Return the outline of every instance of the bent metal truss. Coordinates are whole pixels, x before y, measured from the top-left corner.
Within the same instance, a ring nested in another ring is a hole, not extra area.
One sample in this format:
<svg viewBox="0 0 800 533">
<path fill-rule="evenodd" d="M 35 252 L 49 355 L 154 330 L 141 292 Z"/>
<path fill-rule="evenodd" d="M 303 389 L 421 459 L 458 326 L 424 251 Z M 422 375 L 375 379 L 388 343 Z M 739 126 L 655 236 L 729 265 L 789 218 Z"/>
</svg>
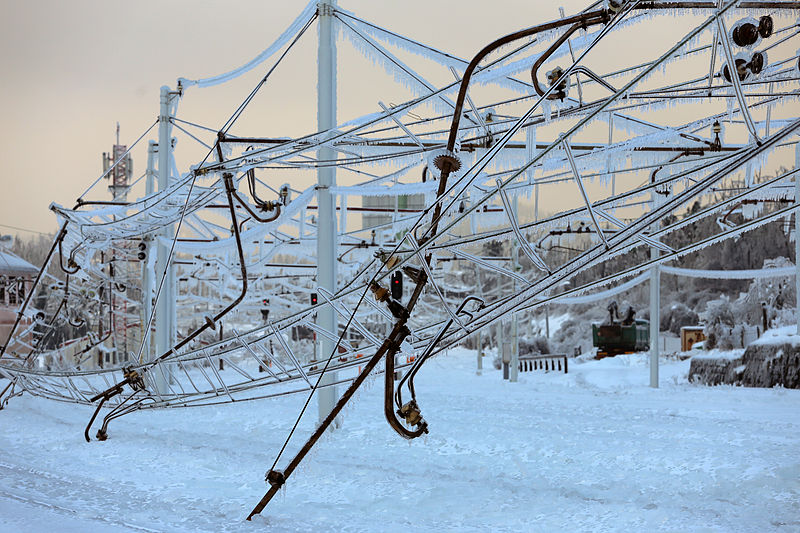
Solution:
<svg viewBox="0 0 800 533">
<path fill-rule="evenodd" d="M 270 489 L 249 516 L 260 513 L 373 371 L 385 373 L 385 417 L 398 435 L 411 440 L 428 431 L 414 387 L 414 376 L 430 358 L 510 316 L 529 314 L 546 303 L 618 284 L 655 267 L 795 213 L 800 84 L 798 4 L 790 1 L 643 1 L 597 2 L 578 13 L 528 27 L 490 42 L 469 61 L 392 32 L 328 2 L 310 3 L 278 40 L 248 64 L 223 75 L 197 80 L 180 79 L 175 90 L 163 89 L 160 117 L 133 145 L 144 142 L 157 126 L 160 140 L 150 142 L 147 186 L 137 201 L 88 200 L 100 178 L 70 207 L 52 204 L 62 226 L 0 356 L 1 405 L 23 392 L 57 400 L 97 406 L 85 434 L 104 412 L 97 437 L 105 440 L 110 421 L 135 411 L 261 400 L 288 394 L 312 394 L 339 386 L 345 390 L 289 464 L 280 470 L 281 449 L 266 476 Z M 370 113 L 297 138 L 237 136 L 237 121 L 314 24 L 332 24 L 340 36 L 405 87 L 411 98 L 389 106 L 375 93 Z M 177 114 L 177 103 L 203 87 L 230 82 L 251 69 L 264 69 L 264 76 L 222 127 L 209 127 Z M 332 218 L 338 226 L 335 255 L 338 278 L 333 291 L 319 283 L 315 241 Z M 170 141 L 174 132 L 209 149 L 205 158 L 179 172 Z M 667 24 L 681 31 L 674 41 L 634 46 L 649 27 Z M 302 187 L 309 173 L 335 168 L 343 185 Z M 719 233 L 700 238 L 685 230 L 690 223 L 719 218 Z M 398 271 L 412 287 L 397 299 L 387 284 Z M 387 206 L 348 206 L 349 198 L 388 197 Z M 555 233 L 573 239 L 570 255 L 547 244 Z M 497 241 L 512 243 L 508 256 L 486 252 Z M 322 190 L 339 205 L 323 218 Z M 604 264 L 604 274 L 588 280 L 580 274 Z M 315 316 L 324 311 L 336 315 L 332 327 Z M 311 333 L 323 340 L 324 351 L 305 338 Z M 425 201 L 417 207 L 405 203 L 416 195 Z M 738 207 L 743 215 L 734 221 L 726 215 Z"/>
</svg>

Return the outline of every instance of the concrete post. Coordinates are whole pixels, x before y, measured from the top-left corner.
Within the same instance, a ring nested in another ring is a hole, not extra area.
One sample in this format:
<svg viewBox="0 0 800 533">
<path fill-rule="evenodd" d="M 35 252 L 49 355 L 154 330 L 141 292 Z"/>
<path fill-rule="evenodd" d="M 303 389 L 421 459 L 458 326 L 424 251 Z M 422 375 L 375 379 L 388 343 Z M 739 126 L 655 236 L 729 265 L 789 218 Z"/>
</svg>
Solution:
<svg viewBox="0 0 800 533">
<path fill-rule="evenodd" d="M 796 330 L 797 334 L 800 335 L 800 237 L 800 224 L 797 223 L 800 218 L 800 176 L 795 175 L 795 204 L 799 207 L 795 211 L 795 262 L 797 271 L 795 277 L 796 302 L 796 319 L 797 323 Z M 800 143 L 796 145 L 795 153 L 796 161 L 796 167 L 800 168 Z"/>
<path fill-rule="evenodd" d="M 544 306 L 545 314 L 545 332 L 548 343 L 549 345 L 550 337 L 549 316 L 549 304 L 545 304 Z"/>
<path fill-rule="evenodd" d="M 512 327 L 511 336 L 512 336 L 510 346 L 511 352 L 510 359 L 509 382 L 518 382 L 519 358 L 518 327 L 518 320 L 516 315 L 512 315 L 512 320 L 511 329 Z"/>
<path fill-rule="evenodd" d="M 650 387 L 654 388 L 658 388 L 659 376 L 659 337 L 660 315 L 660 269 L 657 265 L 650 268 Z M 651 194 L 651 198 L 653 209 L 657 208 L 658 194 L 653 190 Z M 660 254 L 657 248 L 651 246 L 651 259 L 657 259 Z M 656 229 L 656 223 L 651 228 Z"/>
<path fill-rule="evenodd" d="M 175 343 L 176 308 L 174 266 L 168 263 L 169 248 L 166 244 L 158 243 L 157 251 L 156 273 L 160 276 L 166 269 L 166 276 L 158 300 L 155 313 L 156 317 L 155 353 L 153 357 L 158 357 L 169 350 Z M 162 86 L 160 93 L 159 131 L 158 156 L 158 190 L 161 191 L 169 187 L 171 144 L 171 128 L 169 112 L 170 89 L 166 86 Z M 166 383 L 162 372 L 154 372 L 156 387 L 159 392 L 166 391 Z M 166 240 L 171 240 L 174 236 L 174 226 L 170 225 L 164 228 L 161 235 Z"/>
<path fill-rule="evenodd" d="M 482 367 L 483 369 L 482 360 L 483 356 L 482 349 L 482 335 L 481 331 L 478 331 L 477 336 L 477 368 L 476 373 L 478 376 L 482 375 Z"/>
<path fill-rule="evenodd" d="M 146 328 L 150 325 L 150 321 L 153 311 L 152 307 L 154 292 L 154 273 L 150 266 L 152 264 L 150 258 L 153 251 L 151 241 L 151 235 L 148 235 L 145 240 L 145 252 L 147 256 L 145 260 L 141 263 L 142 271 L 143 302 L 142 339 L 144 343 L 142 354 L 142 361 L 150 361 L 152 357 L 152 338 Z M 157 143 L 151 140 L 148 145 L 148 150 L 146 174 L 146 189 L 145 194 L 148 196 L 155 192 L 155 181 L 156 177 L 155 162 L 157 151 Z"/>
<path fill-rule="evenodd" d="M 317 225 L 317 282 L 319 287 L 335 294 L 337 287 L 336 251 L 337 227 L 335 213 L 335 199 L 329 188 L 336 185 L 336 176 L 335 167 L 319 167 L 317 193 L 319 218 Z M 336 92 L 336 49 L 333 31 L 335 0 L 321 0 L 318 5 L 319 16 L 318 69 L 318 130 L 323 131 L 336 126 L 337 97 Z M 318 413 L 320 423 L 326 418 L 333 408 L 337 398 L 335 387 L 326 387 L 318 390 Z M 334 334 L 338 332 L 337 318 L 333 306 L 325 305 L 317 312 L 317 324 Z M 322 335 L 320 360 L 330 357 L 335 348 L 335 342 Z M 323 160 L 332 160 L 337 156 L 331 148 L 325 147 L 318 150 L 318 159 Z M 327 372 L 319 386 L 336 381 L 335 373 Z M 341 424 L 338 418 L 330 427 L 335 428 Z"/>
<path fill-rule="evenodd" d="M 511 318 L 512 322 L 511 327 L 511 351 L 509 375 L 509 382 L 518 382 L 519 351 L 518 332 L 518 318 L 516 314 L 512 313 Z M 512 251 L 512 256 L 513 268 L 516 273 L 519 265 L 518 258 L 519 248 L 522 244 L 515 241 L 515 244 Z M 512 204 L 513 216 L 517 219 L 518 211 L 518 197 L 514 196 Z M 517 283 L 515 279 L 514 284 L 516 290 Z"/>
</svg>

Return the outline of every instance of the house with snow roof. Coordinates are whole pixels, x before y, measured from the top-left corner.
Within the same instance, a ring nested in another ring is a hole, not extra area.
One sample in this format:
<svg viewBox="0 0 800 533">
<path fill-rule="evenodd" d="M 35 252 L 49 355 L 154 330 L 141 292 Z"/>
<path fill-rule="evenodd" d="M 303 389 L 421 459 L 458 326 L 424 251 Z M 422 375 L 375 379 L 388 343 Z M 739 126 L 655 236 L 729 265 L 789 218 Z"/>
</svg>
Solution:
<svg viewBox="0 0 800 533">
<path fill-rule="evenodd" d="M 6 250 L 0 249 L 0 346 L 5 344 L 17 318 L 17 312 L 31 288 L 38 273 L 39 269 L 21 258 Z M 29 323 L 29 319 L 25 319 L 25 324 Z"/>
</svg>

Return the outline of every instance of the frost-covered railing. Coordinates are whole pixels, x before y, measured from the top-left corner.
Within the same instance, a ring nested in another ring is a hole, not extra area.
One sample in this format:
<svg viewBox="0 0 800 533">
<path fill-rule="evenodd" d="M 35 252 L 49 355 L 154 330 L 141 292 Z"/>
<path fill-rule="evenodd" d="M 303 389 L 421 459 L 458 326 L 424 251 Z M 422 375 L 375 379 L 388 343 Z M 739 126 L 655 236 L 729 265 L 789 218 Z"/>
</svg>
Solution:
<svg viewBox="0 0 800 533">
<path fill-rule="evenodd" d="M 519 371 L 524 372 L 542 370 L 546 372 L 556 371 L 568 373 L 568 357 L 564 354 L 541 354 L 537 355 L 519 355 Z"/>
</svg>

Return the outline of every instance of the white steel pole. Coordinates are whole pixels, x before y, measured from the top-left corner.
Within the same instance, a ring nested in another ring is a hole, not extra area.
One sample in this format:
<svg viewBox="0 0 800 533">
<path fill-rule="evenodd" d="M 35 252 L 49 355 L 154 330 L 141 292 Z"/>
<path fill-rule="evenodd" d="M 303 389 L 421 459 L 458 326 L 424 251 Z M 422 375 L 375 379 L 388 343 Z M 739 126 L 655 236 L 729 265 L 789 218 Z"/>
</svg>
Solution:
<svg viewBox="0 0 800 533">
<path fill-rule="evenodd" d="M 650 387 L 654 388 L 658 388 L 659 378 L 659 338 L 660 314 L 660 270 L 658 264 L 650 268 Z M 652 209 L 657 208 L 657 194 L 654 189 L 651 193 Z M 651 246 L 651 259 L 657 259 L 660 254 L 657 248 Z M 651 228 L 656 228 L 654 224 Z"/>
<path fill-rule="evenodd" d="M 519 358 L 518 327 L 518 317 L 514 314 L 512 314 L 512 322 L 511 326 L 512 330 L 510 366 L 509 373 L 509 382 L 518 382 Z"/>
<path fill-rule="evenodd" d="M 142 264 L 143 310 L 143 317 L 142 324 L 144 328 L 150 326 L 150 320 L 153 311 L 152 308 L 154 284 L 154 272 L 150 267 L 152 263 L 150 257 L 153 252 L 151 243 L 152 235 L 147 235 L 144 241 L 146 246 L 145 250 L 146 258 Z M 146 181 L 146 196 L 152 195 L 155 191 L 155 181 L 156 177 L 155 160 L 158 146 L 156 142 L 150 141 L 148 147 L 147 158 Z M 143 348 L 142 354 L 143 360 L 148 361 L 152 359 L 152 336 L 144 329 L 142 331 L 142 339 L 146 341 Z"/>
<path fill-rule="evenodd" d="M 614 116 L 613 112 L 608 112 L 608 123 L 609 127 L 608 136 L 608 146 L 610 147 L 613 142 Z M 611 170 L 607 165 L 607 169 L 611 174 L 611 195 L 615 196 L 616 187 L 615 180 L 616 176 L 616 172 L 611 172 Z"/>
<path fill-rule="evenodd" d="M 337 96 L 336 91 L 336 49 L 333 29 L 336 0 L 321 0 L 318 5 L 319 25 L 318 60 L 318 131 L 324 131 L 336 127 Z M 337 233 L 335 211 L 335 199 L 329 189 L 336 184 L 335 166 L 318 168 L 318 181 L 317 192 L 319 220 L 317 226 L 317 282 L 319 287 L 335 294 L 337 286 L 336 247 Z M 329 371 L 320 383 L 321 388 L 318 392 L 318 406 L 319 422 L 323 421 L 333 409 L 337 396 L 334 386 L 321 387 L 336 380 L 336 374 Z M 317 312 L 317 324 L 334 334 L 338 333 L 337 317 L 332 306 L 326 304 Z M 327 337 L 322 335 L 321 344 L 321 359 L 329 357 L 335 349 L 336 343 Z M 330 147 L 324 147 L 318 150 L 318 159 L 323 160 L 332 160 L 337 156 Z M 338 418 L 330 427 L 335 428 L 341 426 Z"/>
<path fill-rule="evenodd" d="M 156 272 L 159 276 L 166 270 L 166 276 L 156 306 L 156 313 L 155 358 L 169 350 L 174 344 L 173 340 L 175 336 L 174 325 L 175 304 L 174 275 L 173 267 L 168 265 L 169 247 L 161 242 L 157 245 L 157 253 Z M 158 154 L 158 190 L 161 191 L 169 187 L 171 142 L 170 144 L 171 125 L 169 119 L 169 104 L 170 92 L 168 86 L 162 86 L 160 93 L 159 131 Z M 154 372 L 157 391 L 161 392 L 166 391 L 166 385 L 165 376 L 159 372 Z M 174 227 L 170 225 L 164 228 L 160 235 L 166 239 L 172 239 L 174 235 Z"/>
<path fill-rule="evenodd" d="M 477 366 L 476 373 L 478 376 L 482 375 L 483 361 L 482 330 L 479 329 L 477 333 Z M 483 295 L 483 289 L 481 281 L 481 274 L 480 269 L 476 268 L 475 270 L 476 278 L 476 282 L 479 294 Z M 491 334 L 489 331 L 489 339 L 491 343 Z"/>
<path fill-rule="evenodd" d="M 497 324 L 497 351 L 498 355 L 503 371 L 503 379 L 507 379 L 507 365 L 505 361 L 504 352 L 505 339 L 504 338 L 504 324 L 503 320 L 499 320 Z"/>
<path fill-rule="evenodd" d="M 796 317 L 797 323 L 796 330 L 798 335 L 800 335 L 800 237 L 800 224 L 797 223 L 800 218 L 800 176 L 795 175 L 795 202 L 798 207 L 795 211 L 795 255 L 796 273 L 795 278 L 796 302 Z M 798 143 L 795 150 L 796 162 L 796 167 L 800 168 L 800 143 Z"/>
<path fill-rule="evenodd" d="M 545 330 L 546 338 L 548 342 L 548 347 L 549 345 L 550 337 L 549 316 L 549 304 L 545 304 L 544 306 L 545 314 Z"/>
<path fill-rule="evenodd" d="M 511 317 L 512 321 L 511 330 L 512 340 L 511 357 L 509 373 L 509 382 L 518 382 L 519 351 L 518 332 L 518 318 L 516 314 L 512 313 Z M 514 271 L 518 271 L 518 251 L 521 244 L 514 241 L 512 252 L 512 262 Z M 517 219 L 518 211 L 518 197 L 514 195 L 512 203 L 513 216 Z M 514 283 L 515 291 L 517 283 L 515 279 Z"/>
</svg>

